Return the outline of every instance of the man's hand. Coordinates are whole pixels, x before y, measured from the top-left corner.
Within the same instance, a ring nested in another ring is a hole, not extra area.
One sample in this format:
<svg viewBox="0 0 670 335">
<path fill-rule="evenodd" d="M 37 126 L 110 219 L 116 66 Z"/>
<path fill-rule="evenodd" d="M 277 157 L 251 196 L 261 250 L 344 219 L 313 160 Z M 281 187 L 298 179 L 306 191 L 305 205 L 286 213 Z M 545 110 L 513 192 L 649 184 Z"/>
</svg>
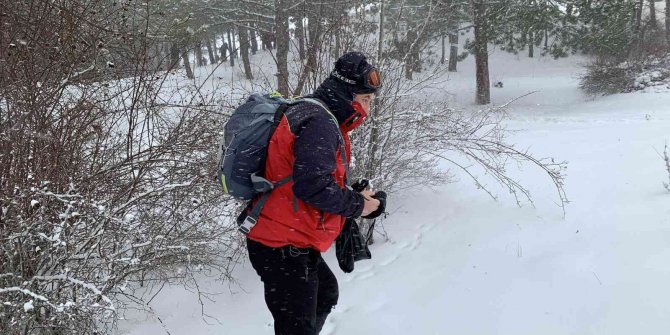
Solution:
<svg viewBox="0 0 670 335">
<path fill-rule="evenodd" d="M 380 203 L 377 205 L 377 209 L 367 214 L 362 214 L 362 218 L 369 219 L 374 219 L 378 217 L 384 213 L 385 211 L 386 203 L 387 199 L 387 195 L 384 191 L 379 191 L 369 196 L 374 200 L 376 200 Z"/>
<path fill-rule="evenodd" d="M 366 216 L 374 212 L 378 209 L 380 205 L 380 201 L 371 197 L 375 195 L 375 192 L 369 191 L 370 190 L 365 190 L 361 192 L 360 192 L 363 196 L 365 199 L 364 204 L 364 208 L 362 214 L 362 216 Z"/>
</svg>

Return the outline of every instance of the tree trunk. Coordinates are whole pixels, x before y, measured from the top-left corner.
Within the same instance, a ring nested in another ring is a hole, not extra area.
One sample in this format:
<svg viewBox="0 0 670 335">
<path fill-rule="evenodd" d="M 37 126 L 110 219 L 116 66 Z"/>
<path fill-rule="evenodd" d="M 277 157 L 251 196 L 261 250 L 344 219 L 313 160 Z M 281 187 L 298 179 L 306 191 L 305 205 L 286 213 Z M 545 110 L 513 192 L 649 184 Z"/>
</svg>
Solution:
<svg viewBox="0 0 670 335">
<path fill-rule="evenodd" d="M 534 32 L 530 31 L 528 35 L 529 37 L 529 41 L 528 45 L 529 49 L 529 53 L 528 54 L 529 58 L 533 58 L 534 56 Z"/>
<path fill-rule="evenodd" d="M 157 43 L 149 47 L 150 51 L 145 56 L 146 60 L 145 65 L 149 71 L 155 71 L 160 70 L 161 65 L 162 53 L 162 44 Z"/>
<path fill-rule="evenodd" d="M 270 48 L 267 47 L 267 32 L 261 31 L 259 34 L 261 41 L 261 48 L 262 50 L 266 50 Z"/>
<path fill-rule="evenodd" d="M 341 44 L 342 44 L 340 31 L 336 31 L 334 32 L 335 36 L 335 50 L 334 54 L 339 57 L 342 54 L 341 49 Z"/>
<path fill-rule="evenodd" d="M 384 31 L 384 20 L 385 16 L 384 7 L 384 0 L 380 0 L 380 11 L 379 16 L 380 14 L 379 29 L 378 45 L 377 54 L 377 60 L 375 60 L 379 63 L 382 61 L 383 57 L 383 53 Z"/>
<path fill-rule="evenodd" d="M 228 49 L 230 64 L 231 67 L 234 67 L 236 55 L 234 51 L 234 41 L 232 36 L 234 36 L 231 32 L 230 28 L 227 31 L 228 45 Z"/>
<path fill-rule="evenodd" d="M 488 37 L 487 33 L 486 4 L 483 0 L 472 0 L 475 29 L 475 47 L 474 45 L 476 62 L 476 82 L 477 88 L 476 99 L 476 103 L 481 105 L 490 104 L 490 87 L 488 61 L 488 53 L 487 49 Z"/>
<path fill-rule="evenodd" d="M 276 55 L 277 68 L 278 92 L 285 96 L 289 96 L 289 91 L 288 76 L 289 78 L 288 67 L 289 37 L 288 26 L 287 0 L 275 0 L 275 8 L 276 12 L 275 17 L 275 34 L 277 50 Z"/>
<path fill-rule="evenodd" d="M 300 60 L 304 60 L 306 58 L 305 55 L 305 47 L 304 30 L 303 19 L 302 15 L 298 15 L 295 19 L 296 20 L 295 25 L 295 36 L 298 42 L 299 50 L 299 56 Z"/>
<path fill-rule="evenodd" d="M 421 60 L 420 53 L 415 45 L 413 52 L 411 56 L 412 60 L 412 68 L 413 72 L 420 73 L 422 72 L 422 64 Z"/>
<path fill-rule="evenodd" d="M 256 30 L 254 29 L 249 29 L 251 45 L 252 54 L 255 55 L 258 51 L 258 43 L 257 39 Z"/>
<path fill-rule="evenodd" d="M 544 50 L 547 51 L 548 49 L 548 41 L 549 35 L 547 30 L 545 30 L 544 33 Z"/>
<path fill-rule="evenodd" d="M 253 79 L 253 75 L 252 75 L 249 57 L 249 48 L 250 44 L 249 37 L 249 30 L 245 27 L 238 27 L 240 50 L 240 52 L 244 68 L 246 78 L 250 80 Z"/>
<path fill-rule="evenodd" d="M 198 67 L 204 66 L 205 65 L 203 61 L 204 58 L 202 52 L 202 46 L 201 42 L 198 42 L 195 47 L 195 51 L 196 63 Z"/>
<path fill-rule="evenodd" d="M 224 39 L 223 38 L 223 42 L 220 48 L 221 62 L 226 62 L 227 60 L 228 54 L 228 46 Z"/>
<path fill-rule="evenodd" d="M 644 0 L 639 0 L 636 4 L 636 12 L 635 33 L 639 34 L 642 24 L 643 14 Z"/>
<path fill-rule="evenodd" d="M 266 50 L 271 50 L 273 49 L 272 42 L 272 33 L 270 32 L 264 32 L 262 33 L 263 49 Z"/>
<path fill-rule="evenodd" d="M 161 43 L 160 43 L 159 49 L 159 53 L 157 55 L 156 63 L 158 67 L 157 66 L 157 70 L 165 70 L 169 69 L 170 61 L 169 62 L 170 56 L 169 46 L 170 45 L 165 42 Z"/>
<path fill-rule="evenodd" d="M 668 48 L 670 48 L 670 0 L 666 0 L 665 3 L 665 26 L 666 30 L 665 35 L 666 33 L 666 39 Z"/>
<path fill-rule="evenodd" d="M 231 50 L 230 49 L 231 59 L 237 60 L 239 56 L 238 51 L 239 53 L 239 41 L 237 41 L 237 35 L 235 31 L 235 27 L 234 27 L 232 28 L 231 29 L 231 36 L 232 40 L 230 44 Z M 231 66 L 234 66 L 234 62 L 235 61 L 231 62 Z"/>
<path fill-rule="evenodd" d="M 188 51 L 186 47 L 182 47 L 181 52 L 181 56 L 183 60 L 184 66 L 186 70 L 187 78 L 192 79 L 194 78 L 194 75 L 191 66 L 189 58 L 189 55 Z"/>
<path fill-rule="evenodd" d="M 308 23 L 307 32 L 308 36 L 307 37 L 308 43 L 309 45 L 313 44 L 317 34 L 316 32 L 319 26 L 320 21 L 320 17 L 318 16 L 316 12 L 316 8 L 315 7 L 313 8 L 308 13 Z"/>
<path fill-rule="evenodd" d="M 403 47 L 404 54 L 404 58 L 405 78 L 409 80 L 413 80 L 413 74 L 415 65 L 414 60 L 414 56 L 413 45 L 417 37 L 417 35 L 412 28 L 409 28 L 403 42 L 404 48 Z"/>
<path fill-rule="evenodd" d="M 169 67 L 170 69 L 179 67 L 180 55 L 179 51 L 179 47 L 177 43 L 172 43 L 170 49 L 170 63 Z"/>
<path fill-rule="evenodd" d="M 639 0 L 636 4 L 636 16 L 634 28 L 634 39 L 631 50 L 630 49 L 628 53 L 630 57 L 638 54 L 639 49 L 640 51 L 642 40 L 642 19 L 643 15 L 642 15 L 644 4 L 644 0 Z"/>
<path fill-rule="evenodd" d="M 211 45 L 211 40 L 208 36 L 205 41 L 206 41 L 206 46 L 209 58 L 210 64 L 216 64 L 217 60 L 216 62 L 215 53 L 213 52 L 212 43 Z"/>
<path fill-rule="evenodd" d="M 421 45 L 421 41 L 420 43 L 418 39 L 422 38 L 414 28 L 408 32 L 407 43 L 409 50 L 409 56 L 411 68 L 412 72 L 421 73 L 422 69 L 420 50 L 419 45 Z"/>
<path fill-rule="evenodd" d="M 226 36 L 226 34 L 222 32 L 221 37 L 222 44 L 219 48 L 221 58 L 220 62 L 226 62 L 228 59 L 228 46 Z"/>
<path fill-rule="evenodd" d="M 216 38 L 215 38 L 211 41 L 212 47 L 213 45 L 213 50 L 215 59 L 215 63 L 217 63 L 218 64 L 220 60 L 220 56 L 216 41 Z"/>
<path fill-rule="evenodd" d="M 320 25 L 316 24 L 316 18 L 315 21 L 310 21 L 309 27 L 310 33 L 310 41 L 307 52 L 307 61 L 296 86 L 294 93 L 296 95 L 302 94 L 302 91 L 309 75 L 316 72 L 317 68 L 317 55 L 323 36 L 322 30 Z M 324 6 L 320 4 L 318 16 L 322 16 Z M 337 54 L 338 58 L 339 54 Z"/>
<path fill-rule="evenodd" d="M 405 79 L 409 80 L 413 80 L 412 69 L 411 61 L 409 55 L 406 56 L 405 69 Z"/>
<path fill-rule="evenodd" d="M 649 6 L 650 10 L 649 11 L 650 15 L 649 15 L 651 27 L 652 30 L 656 30 L 658 27 L 657 15 L 656 14 L 655 0 L 649 0 Z"/>
<path fill-rule="evenodd" d="M 446 37 L 445 35 L 441 35 L 441 53 L 440 64 L 445 64 L 446 58 Z"/>
<path fill-rule="evenodd" d="M 458 52 L 458 48 L 459 38 L 458 29 L 455 29 L 449 33 L 450 53 L 448 71 L 453 72 L 457 72 Z"/>
</svg>

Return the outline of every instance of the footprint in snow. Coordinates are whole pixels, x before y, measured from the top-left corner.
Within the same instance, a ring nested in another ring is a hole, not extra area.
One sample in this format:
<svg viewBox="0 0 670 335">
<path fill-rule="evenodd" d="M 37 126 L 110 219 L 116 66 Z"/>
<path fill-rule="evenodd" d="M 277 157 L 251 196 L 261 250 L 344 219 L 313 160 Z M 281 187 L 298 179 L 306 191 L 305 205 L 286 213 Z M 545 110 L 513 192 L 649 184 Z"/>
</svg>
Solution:
<svg viewBox="0 0 670 335">
<path fill-rule="evenodd" d="M 368 271 L 369 272 L 367 272 L 362 273 L 354 278 L 357 280 L 364 280 L 372 277 L 376 274 L 372 271 Z"/>
<path fill-rule="evenodd" d="M 336 325 L 332 315 L 330 315 L 326 321 L 320 333 L 320 334 L 329 335 L 334 335 L 336 330 Z"/>
<path fill-rule="evenodd" d="M 382 266 L 386 266 L 396 261 L 399 257 L 400 256 L 396 254 L 391 257 L 387 258 L 389 259 L 384 260 L 379 263 Z"/>
<path fill-rule="evenodd" d="M 413 242 L 412 242 L 410 246 L 410 250 L 415 250 L 419 247 L 421 246 L 422 242 L 423 235 L 424 234 L 420 233 L 416 235 Z"/>
<path fill-rule="evenodd" d="M 403 243 L 399 243 L 398 248 L 403 249 L 409 249 L 411 245 L 411 243 L 407 242 L 401 242 Z"/>
</svg>

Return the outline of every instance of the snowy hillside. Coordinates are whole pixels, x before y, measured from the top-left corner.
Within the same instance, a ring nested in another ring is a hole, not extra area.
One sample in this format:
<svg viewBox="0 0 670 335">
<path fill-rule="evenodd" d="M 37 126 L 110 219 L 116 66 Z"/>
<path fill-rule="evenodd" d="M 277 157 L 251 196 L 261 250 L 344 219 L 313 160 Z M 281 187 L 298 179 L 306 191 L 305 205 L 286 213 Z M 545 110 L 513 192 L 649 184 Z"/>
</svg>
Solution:
<svg viewBox="0 0 670 335">
<path fill-rule="evenodd" d="M 668 177 L 659 154 L 670 135 L 670 93 L 637 93 L 595 98 L 583 96 L 576 86 L 584 59 L 530 59 L 493 51 L 491 58 L 491 82 L 502 81 L 505 87 L 492 89 L 493 104 L 501 104 L 532 91 L 538 91 L 510 105 L 508 127 L 517 130 L 513 142 L 537 155 L 569 161 L 566 189 L 570 201 L 564 218 L 551 182 L 537 170 L 512 172 L 530 188 L 536 200 L 536 208 L 526 205 L 521 208 L 502 193 L 500 202 L 493 201 L 464 177 L 457 183 L 418 189 L 391 198 L 384 229 L 389 240 L 380 239 L 371 248 L 374 259 L 357 263 L 355 273 L 345 274 L 338 269 L 332 250 L 324 256 L 339 279 L 340 300 L 321 334 L 341 335 L 376 334 L 544 334 L 660 334 L 670 329 L 670 288 L 670 195 L 661 185 Z M 129 315 L 120 325 L 119 334 L 224 334 L 229 335 L 272 334 L 272 317 L 264 305 L 262 284 L 248 263 L 235 269 L 239 284 L 207 282 L 200 289 L 216 295 L 201 306 L 197 296 L 180 288 L 168 288 L 150 304 L 157 316 Z M 426 94 L 450 95 L 452 103 L 471 108 L 474 95 L 474 64 L 468 57 L 442 87 Z"/>
</svg>

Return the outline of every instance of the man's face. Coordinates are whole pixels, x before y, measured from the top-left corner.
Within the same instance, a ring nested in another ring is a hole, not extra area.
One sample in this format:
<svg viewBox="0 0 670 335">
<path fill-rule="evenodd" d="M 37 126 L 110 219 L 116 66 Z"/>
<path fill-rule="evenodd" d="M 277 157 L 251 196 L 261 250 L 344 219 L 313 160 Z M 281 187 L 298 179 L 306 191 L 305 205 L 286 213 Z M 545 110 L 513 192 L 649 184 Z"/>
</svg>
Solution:
<svg viewBox="0 0 670 335">
<path fill-rule="evenodd" d="M 356 94 L 353 101 L 360 103 L 367 114 L 371 113 L 370 112 L 371 104 L 375 96 L 374 93 L 370 93 L 366 94 Z"/>
</svg>

